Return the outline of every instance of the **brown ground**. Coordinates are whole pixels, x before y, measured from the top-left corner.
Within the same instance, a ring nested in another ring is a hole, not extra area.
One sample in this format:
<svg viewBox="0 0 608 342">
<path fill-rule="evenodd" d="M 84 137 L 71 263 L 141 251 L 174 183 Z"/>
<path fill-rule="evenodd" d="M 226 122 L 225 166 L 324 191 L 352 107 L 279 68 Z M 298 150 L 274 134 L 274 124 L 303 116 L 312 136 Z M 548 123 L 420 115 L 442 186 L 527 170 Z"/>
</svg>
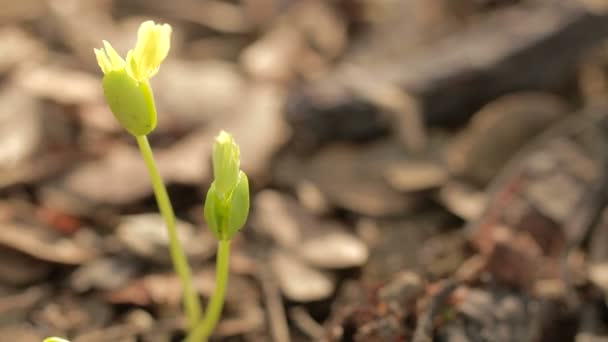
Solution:
<svg viewBox="0 0 608 342">
<path fill-rule="evenodd" d="M 150 138 L 180 221 L 180 231 L 204 301 L 212 292 L 215 243 L 202 218 L 203 198 L 211 180 L 210 157 L 212 139 L 221 128 L 233 133 L 241 148 L 242 166 L 252 180 L 252 216 L 235 241 L 226 309 L 213 339 L 219 341 L 608 341 L 608 213 L 605 209 L 608 197 L 608 6 L 602 0 L 174 0 L 89 1 L 75 0 L 5 0 L 0 6 L 0 341 L 37 342 L 49 335 L 67 336 L 73 341 L 178 341 L 183 335 L 180 284 L 171 269 L 162 221 L 158 215 L 146 170 L 132 138 L 120 128 L 104 102 L 93 49 L 107 39 L 123 54 L 134 42 L 138 24 L 147 18 L 170 23 L 174 30 L 171 53 L 153 82 L 159 110 L 159 126 Z"/>
</svg>

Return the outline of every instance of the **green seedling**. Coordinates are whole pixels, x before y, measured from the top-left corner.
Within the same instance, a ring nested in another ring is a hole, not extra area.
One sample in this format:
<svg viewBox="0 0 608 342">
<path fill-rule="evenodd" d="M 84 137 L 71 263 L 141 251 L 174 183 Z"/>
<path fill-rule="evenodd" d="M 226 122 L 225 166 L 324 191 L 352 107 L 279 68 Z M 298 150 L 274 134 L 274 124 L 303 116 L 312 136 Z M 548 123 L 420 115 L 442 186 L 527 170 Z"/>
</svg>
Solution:
<svg viewBox="0 0 608 342">
<path fill-rule="evenodd" d="M 204 216 L 210 229 L 218 240 L 218 247 L 216 265 L 216 288 L 207 306 L 203 320 L 192 331 L 185 341 L 190 342 L 206 341 L 213 331 L 220 317 L 225 298 L 225 293 L 228 281 L 231 238 L 244 226 L 249 213 L 250 201 L 248 179 L 245 173 L 240 168 L 240 151 L 238 146 L 231 135 L 222 130 L 215 140 L 212 158 L 213 162 L 214 180 L 207 194 L 204 209 Z"/>
<path fill-rule="evenodd" d="M 99 65 L 104 74 L 103 81 L 103 87 L 105 99 L 114 115 L 119 122 L 136 140 L 150 175 L 157 203 L 166 225 L 168 231 L 170 252 L 174 268 L 180 279 L 184 295 L 184 305 L 190 328 L 194 326 L 202 317 L 200 301 L 192 281 L 191 270 L 182 247 L 179 241 L 175 225 L 176 220 L 168 194 L 155 162 L 152 150 L 146 136 L 156 128 L 157 115 L 152 88 L 149 83 L 149 79 L 157 73 L 162 62 L 168 54 L 170 47 L 170 38 L 172 30 L 168 24 L 157 25 L 152 21 L 145 21 L 139 28 L 136 46 L 126 54 L 126 60 L 121 57 L 107 41 L 103 42 L 104 48 L 94 50 Z"/>
<path fill-rule="evenodd" d="M 103 41 L 104 48 L 94 50 L 99 65 L 104 74 L 103 83 L 104 96 L 113 114 L 125 130 L 135 137 L 150 175 L 157 203 L 168 230 L 170 252 L 174 268 L 180 279 L 184 294 L 184 305 L 189 324 L 190 333 L 185 341 L 196 342 L 206 341 L 213 331 L 220 317 L 224 302 L 229 270 L 230 245 L 232 238 L 245 224 L 249 211 L 249 188 L 247 175 L 240 169 L 240 150 L 231 135 L 222 130 L 216 138 L 213 148 L 213 161 L 214 180 L 207 194 L 204 210 L 204 216 L 210 229 L 218 240 L 216 279 L 216 287 L 203 319 L 200 302 L 192 282 L 191 269 L 177 235 L 175 215 L 165 186 L 158 170 L 147 137 L 156 127 L 157 115 L 154 98 L 149 79 L 157 73 L 170 48 L 171 27 L 167 24 L 159 25 L 149 20 L 140 25 L 136 47 L 127 53 L 125 61 L 108 42 Z M 69 342 L 56 337 L 48 338 L 43 342 Z"/>
<path fill-rule="evenodd" d="M 103 49 L 94 50 L 99 65 L 104 74 L 103 85 L 105 99 L 117 120 L 127 131 L 135 137 L 149 172 L 158 206 L 166 224 L 170 241 L 170 251 L 174 268 L 180 279 L 184 294 L 184 305 L 189 324 L 190 332 L 186 339 L 187 342 L 197 342 L 206 341 L 217 325 L 224 303 L 229 271 L 230 246 L 232 238 L 244 225 L 248 217 L 250 202 L 248 178 L 240 168 L 240 149 L 229 132 L 221 131 L 215 140 L 212 157 L 214 178 L 206 197 L 204 209 L 204 216 L 210 229 L 218 240 L 216 275 L 216 288 L 208 304 L 203 319 L 200 302 L 192 282 L 191 270 L 177 235 L 174 212 L 164 184 L 157 168 L 147 136 L 156 127 L 157 117 L 153 93 L 148 80 L 157 73 L 161 63 L 166 57 L 170 48 L 171 27 L 167 24 L 159 25 L 151 21 L 146 21 L 140 25 L 136 47 L 127 53 L 125 61 L 105 40 Z"/>
</svg>

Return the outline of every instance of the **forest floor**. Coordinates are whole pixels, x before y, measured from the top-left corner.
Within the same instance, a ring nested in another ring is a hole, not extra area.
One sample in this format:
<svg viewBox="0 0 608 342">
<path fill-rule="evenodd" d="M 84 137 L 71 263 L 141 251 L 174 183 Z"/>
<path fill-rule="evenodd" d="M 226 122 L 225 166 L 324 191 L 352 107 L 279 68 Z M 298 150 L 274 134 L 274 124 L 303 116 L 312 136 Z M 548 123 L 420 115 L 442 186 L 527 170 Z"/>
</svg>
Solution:
<svg viewBox="0 0 608 342">
<path fill-rule="evenodd" d="M 69 337 L 73 342 L 118 341 L 179 341 L 184 335 L 180 284 L 170 265 L 168 242 L 145 168 L 134 140 L 120 128 L 103 100 L 100 71 L 92 51 L 106 39 L 122 54 L 134 43 L 138 25 L 147 18 L 173 25 L 171 54 L 152 81 L 159 112 L 159 126 L 149 137 L 178 216 L 180 236 L 194 269 L 197 289 L 205 302 L 213 290 L 215 241 L 202 219 L 203 198 L 211 181 L 210 155 L 213 138 L 221 128 L 233 134 L 241 149 L 242 165 L 252 184 L 252 211 L 247 226 L 235 237 L 226 307 L 213 341 L 608 341 L 608 210 L 608 8 L 602 1 L 510 0 L 244 0 L 240 1 L 148 0 L 115 1 L 19 0 L 0 5 L 0 341 L 38 342 L 50 335 Z"/>
</svg>

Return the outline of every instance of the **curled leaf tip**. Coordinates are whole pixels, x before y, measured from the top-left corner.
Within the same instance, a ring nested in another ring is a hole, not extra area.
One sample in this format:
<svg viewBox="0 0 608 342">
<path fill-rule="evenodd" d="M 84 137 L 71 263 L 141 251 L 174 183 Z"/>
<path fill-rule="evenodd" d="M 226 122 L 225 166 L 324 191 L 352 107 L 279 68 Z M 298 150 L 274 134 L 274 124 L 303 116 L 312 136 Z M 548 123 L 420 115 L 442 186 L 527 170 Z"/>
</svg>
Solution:
<svg viewBox="0 0 608 342">
<path fill-rule="evenodd" d="M 156 24 L 151 19 L 142 23 L 139 28 L 137 42 L 132 54 L 128 63 L 135 78 L 139 80 L 144 80 L 148 79 L 156 74 L 161 63 L 167 57 L 170 47 L 170 38 L 172 30 L 170 25 L 166 24 Z"/>
<path fill-rule="evenodd" d="M 103 73 L 106 74 L 112 70 L 111 64 L 107 56 L 107 55 L 103 49 L 96 49 L 95 47 L 94 51 L 98 64 L 100 67 Z"/>
<path fill-rule="evenodd" d="M 122 70 L 125 66 L 125 62 L 115 50 L 111 45 L 111 44 L 104 40 L 103 43 L 104 47 L 100 49 L 94 49 L 95 54 L 99 65 L 103 73 L 106 74 L 112 71 L 117 70 Z"/>
<path fill-rule="evenodd" d="M 104 74 L 114 70 L 126 69 L 127 73 L 138 82 L 145 82 L 157 73 L 160 65 L 167 56 L 170 48 L 170 40 L 172 29 L 170 25 L 166 24 L 156 24 L 151 19 L 142 23 L 139 28 L 137 42 L 134 48 L 127 53 L 126 60 L 119 55 L 109 42 L 103 40 L 103 48 L 94 50 L 98 63 Z"/>
</svg>

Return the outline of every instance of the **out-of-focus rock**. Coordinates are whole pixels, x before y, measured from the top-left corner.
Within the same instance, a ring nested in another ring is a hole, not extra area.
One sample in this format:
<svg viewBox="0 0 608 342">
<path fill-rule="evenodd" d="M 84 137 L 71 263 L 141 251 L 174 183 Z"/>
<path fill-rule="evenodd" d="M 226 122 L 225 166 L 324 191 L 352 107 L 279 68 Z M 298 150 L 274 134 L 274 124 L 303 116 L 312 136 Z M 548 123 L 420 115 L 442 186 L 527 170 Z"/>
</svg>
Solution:
<svg viewBox="0 0 608 342">
<path fill-rule="evenodd" d="M 72 331 L 75 336 L 87 331 L 98 329 L 110 323 L 113 314 L 112 309 L 108 303 L 104 302 L 100 296 L 90 296 L 80 297 L 71 296 L 66 293 L 62 293 L 51 296 L 33 310 L 32 316 L 36 321 L 54 331 Z"/>
<path fill-rule="evenodd" d="M 12 341 L 29 342 L 38 342 L 45 338 L 42 331 L 38 331 L 29 324 L 21 323 L 16 325 L 7 325 L 0 327 L 0 335 L 4 338 L 8 339 Z"/>
<path fill-rule="evenodd" d="M 295 192 L 298 200 L 304 208 L 317 215 L 322 215 L 328 213 L 331 209 L 331 207 L 323 193 L 316 185 L 309 181 L 304 179 L 296 183 Z"/>
<path fill-rule="evenodd" d="M 193 132 L 174 145 L 157 153 L 161 170 L 165 170 L 166 178 L 171 181 L 190 183 L 211 182 L 211 157 L 213 140 L 220 130 L 225 130 L 231 133 L 240 147 L 241 167 L 253 183 L 260 185 L 267 181 L 269 176 L 270 161 L 285 142 L 289 136 L 289 131 L 281 116 L 281 112 L 284 94 L 280 88 L 270 85 L 258 85 L 250 87 L 245 93 L 243 100 L 239 102 L 235 112 L 215 119 L 210 125 Z"/>
<path fill-rule="evenodd" d="M 269 236 L 278 243 L 281 247 L 299 257 L 309 265 L 324 268 L 344 268 L 362 266 L 368 258 L 368 248 L 358 237 L 346 231 L 345 227 L 331 221 L 322 220 L 313 216 L 298 205 L 295 200 L 278 192 L 270 190 L 264 190 L 257 195 L 254 201 L 255 212 L 251 221 L 255 230 Z"/>
<path fill-rule="evenodd" d="M 566 114 L 567 107 L 560 99 L 553 96 L 541 93 L 521 93 L 506 96 L 496 100 L 487 105 L 475 114 L 469 127 L 456 137 L 454 143 L 446 152 L 448 165 L 453 173 L 462 174 L 478 184 L 486 185 L 524 145 Z"/>
<path fill-rule="evenodd" d="M 105 1 L 86 2 L 75 0 L 52 0 L 47 2 L 49 9 L 48 21 L 53 24 L 54 30 L 49 30 L 50 37 L 66 44 L 85 66 L 89 66 L 91 70 L 101 73 L 92 52 L 94 48 L 101 48 L 103 39 L 109 41 L 116 50 L 124 57 L 127 50 L 131 48 L 135 42 L 133 34 L 137 30 L 136 26 L 131 28 L 121 25 L 114 20 L 110 13 L 111 2 Z"/>
<path fill-rule="evenodd" d="M 421 252 L 427 241 L 438 234 L 441 223 L 442 215 L 435 211 L 424 215 L 417 215 L 407 218 L 388 220 L 378 220 L 376 224 L 368 223 L 361 226 L 368 226 L 366 234 L 373 235 L 366 238 L 366 242 L 371 243 L 369 259 L 362 269 L 362 278 L 368 283 L 383 283 L 391 279 L 394 274 L 405 269 L 418 269 L 424 261 L 419 259 L 423 256 Z"/>
<path fill-rule="evenodd" d="M 366 262 L 368 257 L 368 250 L 366 245 L 362 241 L 351 234 L 339 231 L 329 232 L 315 238 L 311 238 L 304 241 L 297 248 L 296 253 L 309 263 L 316 266 L 324 268 L 344 268 L 360 266 Z"/>
<path fill-rule="evenodd" d="M 472 186 L 462 183 L 451 181 L 441 188 L 438 195 L 439 202 L 445 206 L 448 211 L 465 220 L 470 221 L 480 218 L 486 205 L 486 196 L 484 192 L 474 189 Z"/>
<path fill-rule="evenodd" d="M 149 9 L 153 9 L 161 13 L 165 16 L 182 21 L 199 24 L 207 27 L 212 30 L 221 32 L 225 34 L 242 34 L 249 33 L 252 29 L 252 25 L 247 21 L 242 3 L 233 3 L 216 0 L 211 0 L 201 3 L 194 1 L 188 1 L 178 6 L 160 1 L 135 0 L 134 2 Z"/>
<path fill-rule="evenodd" d="M 488 271 L 498 280 L 504 284 L 506 284 L 524 289 L 530 289 L 531 287 L 542 273 L 541 266 L 541 261 L 546 265 L 542 265 L 545 268 L 549 260 L 543 258 L 541 249 L 528 232 L 523 232 L 513 233 L 508 227 L 494 227 L 494 246 L 488 260 Z"/>
<path fill-rule="evenodd" d="M 233 135 L 240 148 L 241 167 L 251 179 L 262 185 L 268 179 L 271 160 L 282 146 L 286 143 L 290 135 L 290 131 L 284 121 L 282 115 L 285 94 L 282 88 L 268 84 L 260 84 L 250 88 L 237 110 L 239 114 L 225 121 L 217 130 L 216 135 L 219 129 L 225 129 Z"/>
<path fill-rule="evenodd" d="M 42 44 L 22 30 L 14 26 L 6 26 L 0 30 L 0 50 L 4 52 L 0 57 L 0 75 L 16 69 L 19 64 L 25 61 L 32 62 L 32 58 L 41 60 L 45 58 L 46 52 Z M 2 16 L 0 13 L 0 19 Z"/>
<path fill-rule="evenodd" d="M 296 1 L 267 33 L 263 37 L 246 48 L 241 55 L 241 61 L 246 71 L 256 79 L 280 82 L 291 81 L 297 76 L 308 78 L 313 78 L 327 71 L 330 62 L 338 57 L 345 50 L 347 29 L 345 21 L 335 7 L 323 1 Z"/>
<path fill-rule="evenodd" d="M 14 80 L 19 87 L 24 91 L 35 97 L 52 100 L 64 105 L 75 105 L 99 102 L 103 97 L 103 92 L 99 78 L 91 74 L 60 66 L 46 65 L 32 66 L 30 65 L 26 68 L 21 68 L 18 73 L 14 76 Z"/>
<path fill-rule="evenodd" d="M 174 314 L 178 314 L 182 295 L 182 287 L 178 276 L 174 273 L 151 273 L 137 279 L 134 279 L 124 286 L 117 289 L 105 293 L 106 300 L 115 304 L 133 304 L 142 306 L 157 305 L 161 306 L 165 310 Z M 239 276 L 231 275 L 226 295 L 226 304 L 232 307 L 236 308 L 240 305 L 257 305 L 259 298 L 259 293 L 249 279 Z M 193 281 L 198 291 L 205 297 L 209 298 L 215 289 L 215 272 L 211 269 L 205 269 L 193 275 Z"/>
<path fill-rule="evenodd" d="M 275 191 L 269 190 L 264 190 L 256 195 L 253 202 L 254 211 L 251 220 L 254 229 L 262 234 L 269 236 L 280 245 L 291 247 L 295 246 L 300 240 L 303 233 L 301 225 L 302 221 L 296 215 L 294 205 L 294 201 L 290 201 L 287 197 Z"/>
<path fill-rule="evenodd" d="M 397 190 L 407 192 L 413 192 L 427 190 L 437 188 L 446 183 L 449 176 L 447 170 L 441 165 L 435 162 L 429 161 L 417 161 L 413 160 L 396 164 L 387 169 L 386 174 L 387 181 Z"/>
<path fill-rule="evenodd" d="M 328 298 L 333 292 L 335 288 L 335 280 L 330 276 L 307 265 L 295 257 L 284 252 L 277 251 L 272 253 L 270 262 L 275 275 L 276 274 L 280 288 L 287 298 L 294 301 L 303 302 L 307 302 L 316 301 Z"/>
<path fill-rule="evenodd" d="M 31 283 L 35 281 L 39 281 L 45 278 L 52 271 L 52 267 L 48 263 L 32 257 L 26 254 L 4 247 L 0 248 L 0 256 L 3 261 L 0 265 L 0 280 L 3 284 L 7 284 L 20 287 Z"/>
<path fill-rule="evenodd" d="M 124 132 L 124 130 L 120 124 L 116 119 L 105 101 L 100 101 L 96 103 L 84 103 L 79 105 L 78 115 L 84 128 L 92 130 L 86 133 L 98 135 L 106 133 L 112 134 L 116 134 Z"/>
<path fill-rule="evenodd" d="M 27 320 L 28 314 L 30 312 L 45 299 L 51 295 L 51 290 L 49 287 L 42 285 L 37 285 L 28 287 L 0 296 L 0 321 L 3 326 L 13 323 L 22 323 Z"/>
<path fill-rule="evenodd" d="M 121 223 L 117 228 L 117 235 L 121 242 L 133 253 L 142 258 L 159 263 L 170 264 L 171 260 L 169 252 L 169 239 L 165 223 L 161 215 L 155 214 L 146 214 L 132 215 L 124 217 Z M 186 222 L 179 220 L 176 223 L 176 228 L 178 232 L 178 236 L 186 254 L 192 260 L 196 259 L 198 260 L 210 256 L 213 252 L 215 243 L 213 237 L 209 234 L 197 234 L 193 226 Z"/>
<path fill-rule="evenodd" d="M 140 154 L 133 148 L 120 145 L 109 149 L 108 153 L 102 159 L 84 162 L 68 172 L 61 180 L 61 185 L 67 192 L 93 202 L 119 205 L 129 203 L 153 193 L 147 170 Z M 161 174 L 163 169 L 161 164 Z"/>
<path fill-rule="evenodd" d="M 288 25 L 282 25 L 266 34 L 263 38 L 255 42 L 244 50 L 240 60 L 246 71 L 256 79 L 276 81 L 287 81 L 291 79 L 295 76 L 296 70 L 295 62 L 301 52 L 304 43 L 303 38 L 297 30 Z"/>
<path fill-rule="evenodd" d="M 205 182 L 210 182 L 212 178 L 211 159 L 213 144 L 215 135 L 220 131 L 216 132 L 206 127 L 197 129 L 184 137 L 168 148 L 163 150 L 159 150 L 157 154 L 159 165 L 166 165 L 165 171 L 166 179 L 180 183 L 187 184 L 197 184 Z"/>
<path fill-rule="evenodd" d="M 398 306 L 407 304 L 413 300 L 424 291 L 423 280 L 419 275 L 410 271 L 403 271 L 396 274 L 393 279 L 379 289 L 378 294 L 379 299 L 387 303 L 392 303 Z"/>
<path fill-rule="evenodd" d="M 43 140 L 43 133 L 41 125 L 40 107 L 36 102 L 14 87 L 0 92 L 0 146 L 3 146 L 0 150 L 0 187 L 7 184 L 10 184 L 21 179 L 28 175 L 19 174 L 15 174 L 14 170 L 34 156 L 38 151 Z"/>
<path fill-rule="evenodd" d="M 217 60 L 198 61 L 200 62 L 171 59 L 163 64 L 162 71 L 153 79 L 153 83 L 159 114 L 159 128 L 186 131 L 190 130 L 194 127 L 200 126 L 227 115 L 233 115 L 241 103 L 238 99 L 244 98 L 247 90 L 245 81 L 239 72 L 236 66 L 230 63 Z"/>
<path fill-rule="evenodd" d="M 570 216 L 573 210 L 578 204 L 582 197 L 584 189 L 575 182 L 577 181 L 566 175 L 558 173 L 559 174 L 549 174 L 530 185 L 526 190 L 526 194 L 532 205 L 539 209 L 542 214 L 558 222 L 565 222 Z"/>
<path fill-rule="evenodd" d="M 608 263 L 604 262 L 600 263 L 599 262 L 589 266 L 588 273 L 589 280 L 596 286 L 601 289 L 606 293 L 608 293 Z"/>
<path fill-rule="evenodd" d="M 534 339 L 541 334 L 541 312 L 537 302 L 517 293 L 511 293 L 505 290 L 469 289 L 464 291 L 464 296 L 455 308 L 456 312 L 455 317 L 440 328 L 436 336 L 451 341 L 465 341 L 485 339 L 495 339 L 503 341 L 522 341 Z"/>
<path fill-rule="evenodd" d="M 341 145 L 330 146 L 320 151 L 313 158 L 305 167 L 304 175 L 319 188 L 330 202 L 336 206 L 358 213 L 371 216 L 400 216 L 412 211 L 418 204 L 417 199 L 400 193 L 389 186 L 384 177 L 385 170 L 397 162 L 404 159 L 399 147 L 385 142 L 381 142 L 365 146 Z"/>
<path fill-rule="evenodd" d="M 293 17 L 295 26 L 299 28 L 307 38 L 310 45 L 315 47 L 324 57 L 331 60 L 340 56 L 344 50 L 347 44 L 347 29 L 345 19 L 342 13 L 339 12 L 337 7 L 327 2 L 319 0 L 314 0 L 310 1 L 302 1 L 296 2 L 295 6 L 290 9 L 290 15 Z"/>
<path fill-rule="evenodd" d="M 73 289 L 79 292 L 85 292 L 92 289 L 99 290 L 112 290 L 126 284 L 136 273 L 138 265 L 134 262 L 124 258 L 111 257 L 94 260 L 90 263 L 81 266 L 70 275 L 70 283 Z"/>
<path fill-rule="evenodd" d="M 465 251 L 467 240 L 460 230 L 452 233 L 445 233 L 432 237 L 421 246 L 418 254 L 418 258 L 423 269 L 431 276 L 435 278 L 439 278 L 447 276 L 455 272 L 462 264 L 465 260 L 466 256 Z"/>
<path fill-rule="evenodd" d="M 28 20 L 34 19 L 44 15 L 48 12 L 48 8 L 47 3 L 43 0 L 24 0 L 26 1 L 10 2 L 5 4 L 0 12 L 0 21 L 4 22 Z"/>
<path fill-rule="evenodd" d="M 35 258 L 50 262 L 71 265 L 78 265 L 89 261 L 95 257 L 98 252 L 95 239 L 91 231 L 82 228 L 74 235 L 70 237 L 62 236 L 52 230 L 38 226 L 26 225 L 14 223 L 3 223 L 0 233 L 0 244 L 16 250 Z"/>
</svg>

